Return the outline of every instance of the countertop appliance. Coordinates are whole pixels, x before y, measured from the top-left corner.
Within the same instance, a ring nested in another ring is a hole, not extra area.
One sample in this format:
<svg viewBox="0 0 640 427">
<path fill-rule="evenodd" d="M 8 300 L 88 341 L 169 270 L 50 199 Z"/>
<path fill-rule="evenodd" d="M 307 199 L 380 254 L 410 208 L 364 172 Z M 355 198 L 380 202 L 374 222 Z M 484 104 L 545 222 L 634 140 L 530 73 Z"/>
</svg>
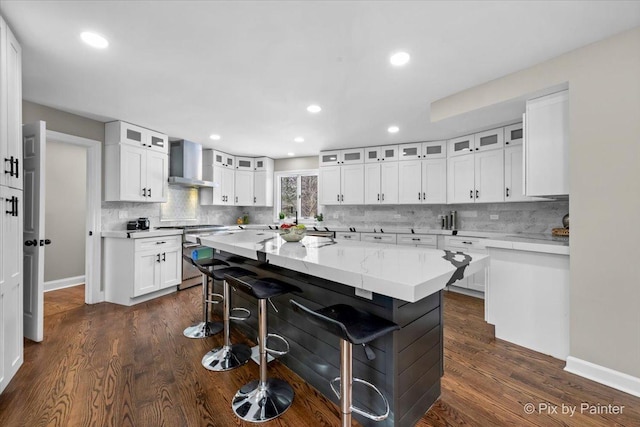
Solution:
<svg viewBox="0 0 640 427">
<path fill-rule="evenodd" d="M 183 229 L 182 248 L 183 255 L 191 256 L 191 252 L 199 247 L 199 244 L 187 241 L 185 236 L 191 234 L 210 234 L 228 231 L 228 227 L 222 225 L 200 224 L 198 225 L 172 226 L 166 226 L 156 227 L 156 229 Z M 195 286 L 199 286 L 200 282 L 195 282 L 184 283 L 189 279 L 202 276 L 201 275 L 200 271 L 189 262 L 183 259 L 182 268 L 182 283 L 178 287 L 179 290 L 183 290 Z"/>
<path fill-rule="evenodd" d="M 139 217 L 137 221 L 139 230 L 149 230 L 150 226 L 150 222 L 148 218 L 146 217 Z"/>
<path fill-rule="evenodd" d="M 197 143 L 186 140 L 174 141 L 170 143 L 170 157 L 169 164 L 170 168 L 169 175 L 169 184 L 173 184 L 191 187 L 214 187 L 214 182 L 202 181 L 202 145 Z"/>
</svg>

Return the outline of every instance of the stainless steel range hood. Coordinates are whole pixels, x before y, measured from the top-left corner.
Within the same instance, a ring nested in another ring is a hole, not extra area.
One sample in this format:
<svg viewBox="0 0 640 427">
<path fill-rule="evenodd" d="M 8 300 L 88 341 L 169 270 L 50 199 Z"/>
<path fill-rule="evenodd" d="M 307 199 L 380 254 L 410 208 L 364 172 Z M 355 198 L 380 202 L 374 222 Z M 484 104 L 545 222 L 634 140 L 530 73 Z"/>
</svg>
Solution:
<svg viewBox="0 0 640 427">
<path fill-rule="evenodd" d="M 214 187 L 215 183 L 202 180 L 202 145 L 197 143 L 185 140 L 175 141 L 170 143 L 170 163 L 169 184 L 193 187 Z"/>
</svg>

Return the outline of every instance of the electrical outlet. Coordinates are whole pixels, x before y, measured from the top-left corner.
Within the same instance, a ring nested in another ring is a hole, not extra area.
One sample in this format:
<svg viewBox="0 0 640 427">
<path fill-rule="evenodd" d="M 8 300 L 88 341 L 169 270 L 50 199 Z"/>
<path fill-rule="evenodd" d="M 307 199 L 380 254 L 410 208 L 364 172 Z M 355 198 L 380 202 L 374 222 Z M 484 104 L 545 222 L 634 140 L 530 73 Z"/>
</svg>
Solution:
<svg viewBox="0 0 640 427">
<path fill-rule="evenodd" d="M 119 209 L 118 214 L 119 219 L 127 219 L 128 217 L 128 212 L 125 210 L 120 210 Z"/>
<path fill-rule="evenodd" d="M 490 219 L 493 220 L 497 220 L 499 219 L 499 215 L 495 214 L 491 214 L 493 215 L 490 215 Z"/>
</svg>

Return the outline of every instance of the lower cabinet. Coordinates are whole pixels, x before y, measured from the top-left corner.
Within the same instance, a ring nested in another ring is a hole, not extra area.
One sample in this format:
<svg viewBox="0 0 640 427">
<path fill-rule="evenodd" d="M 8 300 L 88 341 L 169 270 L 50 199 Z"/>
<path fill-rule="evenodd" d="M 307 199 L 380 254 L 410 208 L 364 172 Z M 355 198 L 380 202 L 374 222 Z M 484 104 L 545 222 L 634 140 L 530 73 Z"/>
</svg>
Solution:
<svg viewBox="0 0 640 427">
<path fill-rule="evenodd" d="M 444 241 L 444 249 L 454 252 L 461 251 L 459 252 L 469 253 L 472 257 L 474 253 L 487 254 L 487 250 L 484 245 L 481 238 L 477 238 L 450 236 L 445 236 Z M 476 296 L 480 296 L 479 292 L 485 293 L 486 283 L 486 273 L 483 271 L 464 278 L 453 283 L 450 290 L 457 291 L 461 289 L 475 291 L 475 293 L 471 292 L 471 295 Z M 467 293 L 466 291 L 462 291 L 462 293 Z"/>
<path fill-rule="evenodd" d="M 336 231 L 335 236 L 336 239 L 347 240 L 359 241 L 361 240 L 359 232 L 337 232 Z"/>
<path fill-rule="evenodd" d="M 407 245 L 425 248 L 437 249 L 437 235 L 413 234 L 397 234 L 397 245 Z"/>
<path fill-rule="evenodd" d="M 132 305 L 174 291 L 176 286 L 181 282 L 182 252 L 180 235 L 159 237 L 130 239 L 126 238 L 104 238 L 103 243 L 105 287 L 106 301 L 124 305 Z"/>
</svg>

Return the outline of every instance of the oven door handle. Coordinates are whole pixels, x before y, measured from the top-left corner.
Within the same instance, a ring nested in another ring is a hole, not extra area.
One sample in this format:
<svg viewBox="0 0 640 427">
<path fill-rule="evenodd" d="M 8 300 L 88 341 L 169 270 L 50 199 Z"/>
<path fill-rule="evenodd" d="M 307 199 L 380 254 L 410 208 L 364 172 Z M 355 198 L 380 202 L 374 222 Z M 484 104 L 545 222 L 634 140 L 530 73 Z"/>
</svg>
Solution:
<svg viewBox="0 0 640 427">
<path fill-rule="evenodd" d="M 187 249 L 189 248 L 193 248 L 203 246 L 201 245 L 196 243 L 188 242 L 183 242 L 182 245 L 183 248 Z"/>
</svg>

